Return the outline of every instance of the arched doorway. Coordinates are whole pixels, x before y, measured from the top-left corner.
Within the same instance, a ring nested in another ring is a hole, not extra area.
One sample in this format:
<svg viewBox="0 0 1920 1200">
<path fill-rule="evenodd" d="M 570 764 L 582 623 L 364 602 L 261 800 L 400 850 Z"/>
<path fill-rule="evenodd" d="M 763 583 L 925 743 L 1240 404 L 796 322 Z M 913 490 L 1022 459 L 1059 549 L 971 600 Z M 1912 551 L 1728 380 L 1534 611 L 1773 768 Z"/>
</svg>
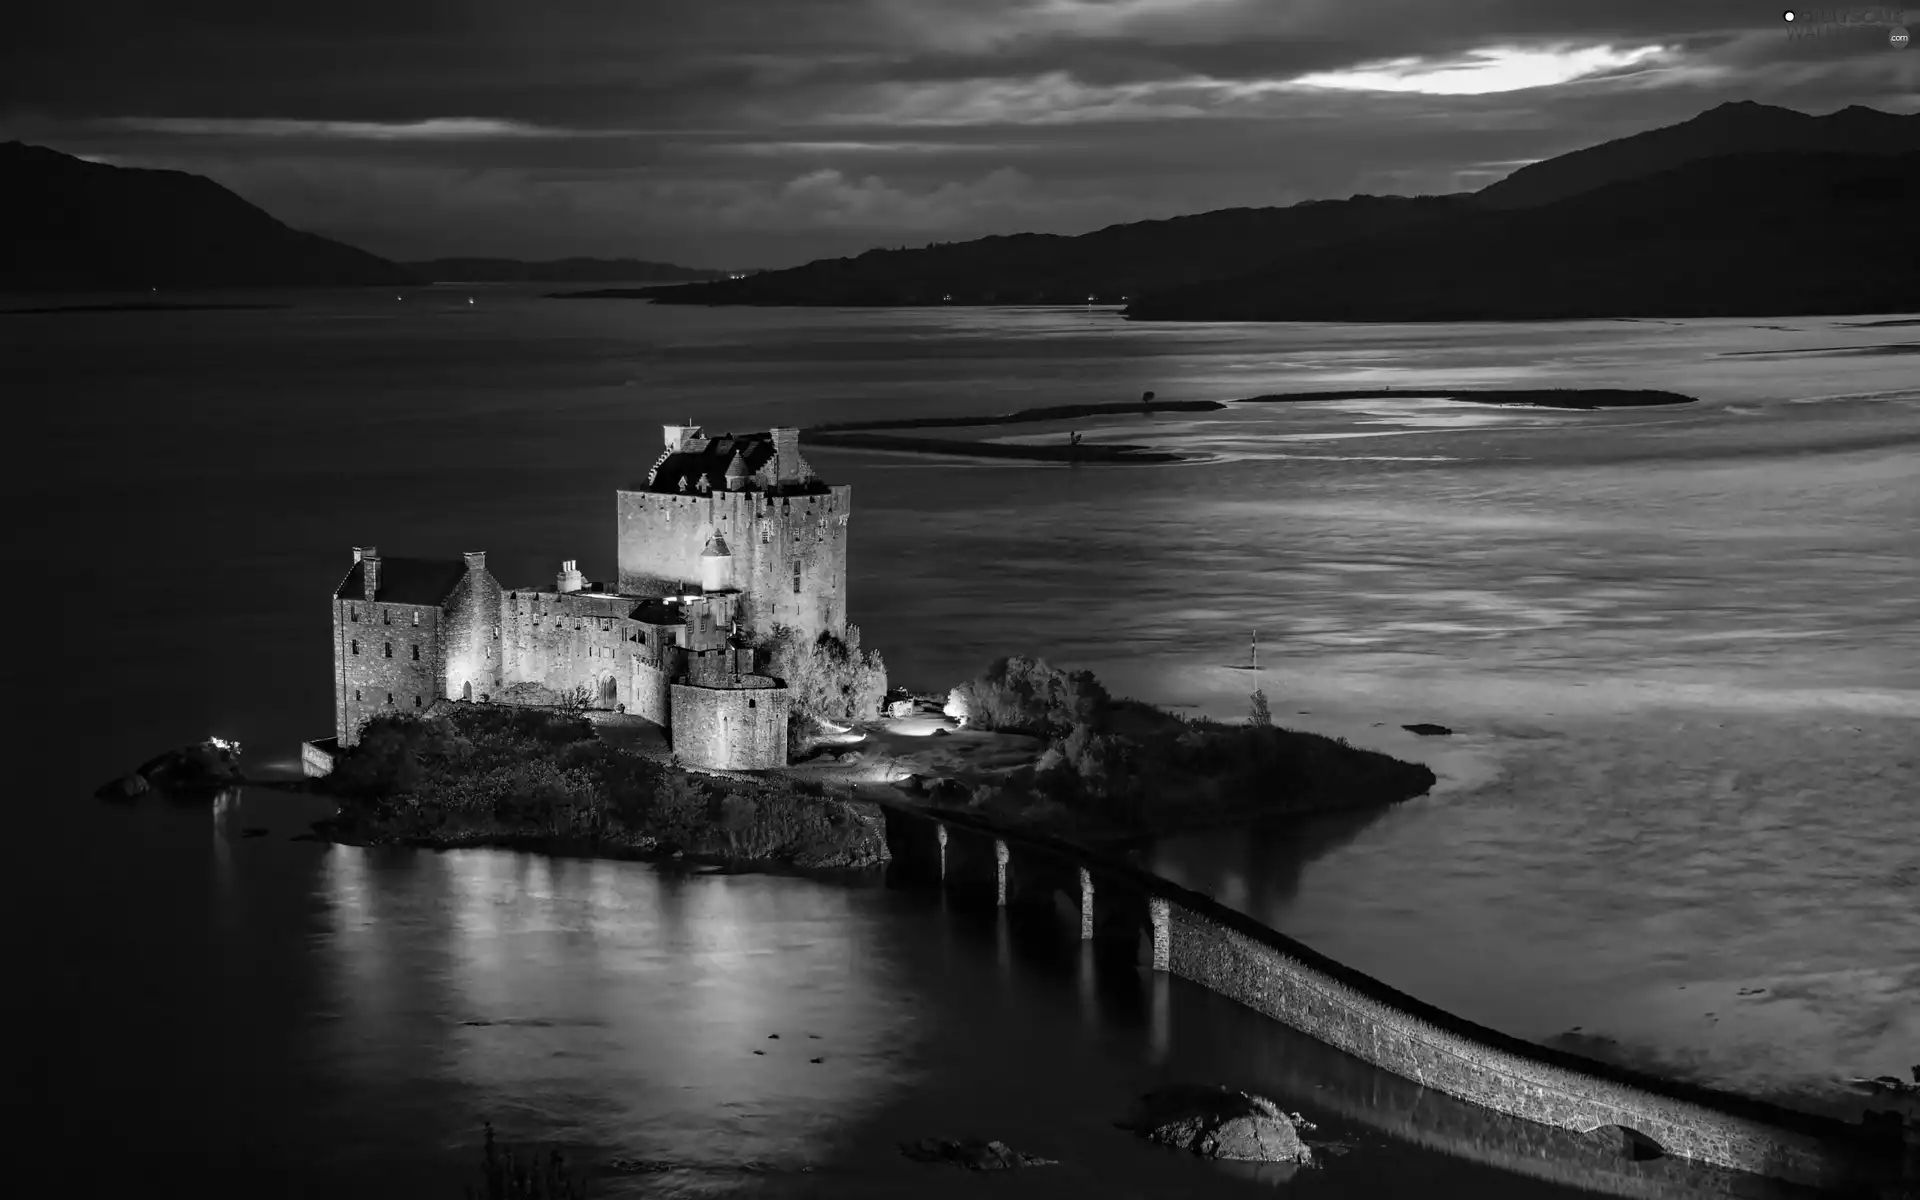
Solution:
<svg viewBox="0 0 1920 1200">
<path fill-rule="evenodd" d="M 617 702 L 617 686 L 615 678 L 610 675 L 603 680 L 601 687 L 601 707 L 607 709 L 613 709 Z"/>
<path fill-rule="evenodd" d="M 463 683 L 462 694 L 462 700 L 471 702 L 473 698 L 473 689 L 470 681 Z"/>
</svg>

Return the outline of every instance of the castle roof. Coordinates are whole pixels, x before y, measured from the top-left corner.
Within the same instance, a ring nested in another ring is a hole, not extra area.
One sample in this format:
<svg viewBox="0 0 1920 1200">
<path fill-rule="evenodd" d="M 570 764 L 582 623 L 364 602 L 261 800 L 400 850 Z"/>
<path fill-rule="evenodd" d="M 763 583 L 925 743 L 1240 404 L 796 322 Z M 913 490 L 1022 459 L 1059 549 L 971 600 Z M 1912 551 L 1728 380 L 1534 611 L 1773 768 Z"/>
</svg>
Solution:
<svg viewBox="0 0 1920 1200">
<path fill-rule="evenodd" d="M 711 536 L 702 553 L 702 557 L 731 557 L 731 552 L 723 536 L 717 532 Z"/>
<path fill-rule="evenodd" d="M 380 603 L 441 606 L 467 571 L 466 563 L 460 559 L 436 559 L 382 556 L 379 560 L 379 586 L 373 601 Z M 356 562 L 336 590 L 335 599 L 364 598 L 364 563 Z"/>
<path fill-rule="evenodd" d="M 756 473 L 775 457 L 775 447 L 768 432 L 735 436 L 731 435 L 692 441 L 686 450 L 665 454 L 655 467 L 651 478 L 636 490 L 680 494 L 679 481 L 684 477 L 687 482 L 686 493 L 693 494 L 702 475 L 707 476 L 711 489 L 724 491 L 728 472 L 736 454 L 740 455 L 748 472 Z"/>
</svg>

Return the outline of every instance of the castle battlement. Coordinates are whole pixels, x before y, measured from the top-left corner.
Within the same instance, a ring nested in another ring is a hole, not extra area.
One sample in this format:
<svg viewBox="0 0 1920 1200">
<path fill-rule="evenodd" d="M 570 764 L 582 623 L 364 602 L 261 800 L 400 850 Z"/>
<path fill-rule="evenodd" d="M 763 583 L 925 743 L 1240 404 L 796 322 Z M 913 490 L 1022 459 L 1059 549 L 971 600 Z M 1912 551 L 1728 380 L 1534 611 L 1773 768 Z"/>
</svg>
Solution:
<svg viewBox="0 0 1920 1200">
<path fill-rule="evenodd" d="M 384 712 L 422 710 L 439 699 L 550 703 L 585 689 L 591 706 L 634 713 L 667 727 L 676 752 L 695 765 L 745 770 L 786 764 L 788 695 L 781 681 L 758 674 L 752 642 L 785 625 L 810 638 L 845 631 L 846 543 L 852 489 L 822 481 L 800 453 L 798 429 L 712 436 L 693 424 L 664 427 L 664 447 L 641 484 L 616 490 L 618 578 L 613 585 L 588 580 L 575 559 L 564 560 L 551 585 L 505 589 L 487 570 L 485 552 L 468 552 L 458 559 L 384 557 L 375 547 L 359 547 L 334 597 L 336 729 L 341 745 L 353 745 L 363 722 Z"/>
</svg>

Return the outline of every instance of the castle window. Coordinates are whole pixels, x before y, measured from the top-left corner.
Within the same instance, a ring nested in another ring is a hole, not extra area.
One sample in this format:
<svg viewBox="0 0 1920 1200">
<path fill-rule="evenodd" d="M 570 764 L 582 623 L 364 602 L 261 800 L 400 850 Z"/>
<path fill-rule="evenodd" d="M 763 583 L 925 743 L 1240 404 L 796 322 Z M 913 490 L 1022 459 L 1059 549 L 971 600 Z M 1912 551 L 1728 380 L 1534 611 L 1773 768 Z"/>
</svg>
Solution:
<svg viewBox="0 0 1920 1200">
<path fill-rule="evenodd" d="M 412 625 L 417 628 L 420 624 L 420 613 L 416 610 L 412 615 Z"/>
<path fill-rule="evenodd" d="M 413 698 L 413 706 L 417 709 L 422 708 L 422 697 L 416 694 Z"/>
<path fill-rule="evenodd" d="M 491 661 L 492 655 L 491 647 L 490 645 L 486 647 L 485 656 L 487 660 Z"/>
<path fill-rule="evenodd" d="M 798 595 L 801 591 L 801 565 L 796 562 L 793 568 L 793 592 Z"/>
<path fill-rule="evenodd" d="M 756 708 L 756 703 L 755 699 L 750 697 L 747 702 L 747 705 L 750 710 Z"/>
<path fill-rule="evenodd" d="M 384 609 L 382 611 L 382 624 L 391 624 L 391 617 L 390 610 Z"/>
<path fill-rule="evenodd" d="M 500 627 L 497 623 L 492 626 L 492 636 L 493 640 L 498 640 L 500 636 Z"/>
<path fill-rule="evenodd" d="M 362 699 L 362 693 L 361 689 L 354 689 L 354 698 L 355 702 L 360 702 Z"/>
<path fill-rule="evenodd" d="M 383 657 L 392 658 L 392 652 L 393 648 L 391 642 L 387 642 L 383 644 Z"/>
<path fill-rule="evenodd" d="M 350 642 L 351 654 L 356 655 L 360 654 L 358 647 L 357 639 L 355 639 Z"/>
<path fill-rule="evenodd" d="M 392 706 L 394 703 L 394 697 L 393 693 L 387 693 L 386 702 L 388 706 Z"/>
<path fill-rule="evenodd" d="M 413 661 L 420 661 L 420 647 L 416 644 L 411 647 L 411 656 Z"/>
<path fill-rule="evenodd" d="M 354 622 L 358 622 L 357 606 L 350 606 L 350 621 Z"/>
</svg>

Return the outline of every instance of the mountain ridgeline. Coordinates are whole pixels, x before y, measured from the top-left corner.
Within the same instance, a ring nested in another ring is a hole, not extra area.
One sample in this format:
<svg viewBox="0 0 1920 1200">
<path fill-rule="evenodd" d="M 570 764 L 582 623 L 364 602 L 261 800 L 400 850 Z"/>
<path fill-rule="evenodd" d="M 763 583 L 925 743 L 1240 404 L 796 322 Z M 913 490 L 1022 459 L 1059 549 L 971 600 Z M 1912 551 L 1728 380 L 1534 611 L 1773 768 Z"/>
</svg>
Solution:
<svg viewBox="0 0 1920 1200">
<path fill-rule="evenodd" d="M 579 257 L 539 261 L 462 257 L 405 263 L 406 268 L 432 282 L 679 283 L 725 279 L 728 272 L 627 258 L 609 259 Z"/>
<path fill-rule="evenodd" d="M 1692 119 L 1532 164 L 1479 192 L 1409 198 L 1366 196 L 1124 224 L 1077 236 L 1025 234 L 827 260 L 744 278 L 653 290 L 655 303 L 801 305 L 1043 304 L 1125 303 L 1131 319 L 1385 321 L 1542 319 L 1620 316 L 1739 316 L 1920 310 L 1920 255 L 1912 214 L 1920 211 L 1920 114 L 1900 116 L 1857 107 L 1818 117 L 1743 101 L 1720 106 Z"/>
<path fill-rule="evenodd" d="M 92 162 L 40 147 L 11 142 L 0 144 L 0 291 L 47 292 L 409 284 L 419 281 L 407 268 L 343 243 L 293 229 L 208 178 L 178 171 L 128 168 Z"/>
</svg>

